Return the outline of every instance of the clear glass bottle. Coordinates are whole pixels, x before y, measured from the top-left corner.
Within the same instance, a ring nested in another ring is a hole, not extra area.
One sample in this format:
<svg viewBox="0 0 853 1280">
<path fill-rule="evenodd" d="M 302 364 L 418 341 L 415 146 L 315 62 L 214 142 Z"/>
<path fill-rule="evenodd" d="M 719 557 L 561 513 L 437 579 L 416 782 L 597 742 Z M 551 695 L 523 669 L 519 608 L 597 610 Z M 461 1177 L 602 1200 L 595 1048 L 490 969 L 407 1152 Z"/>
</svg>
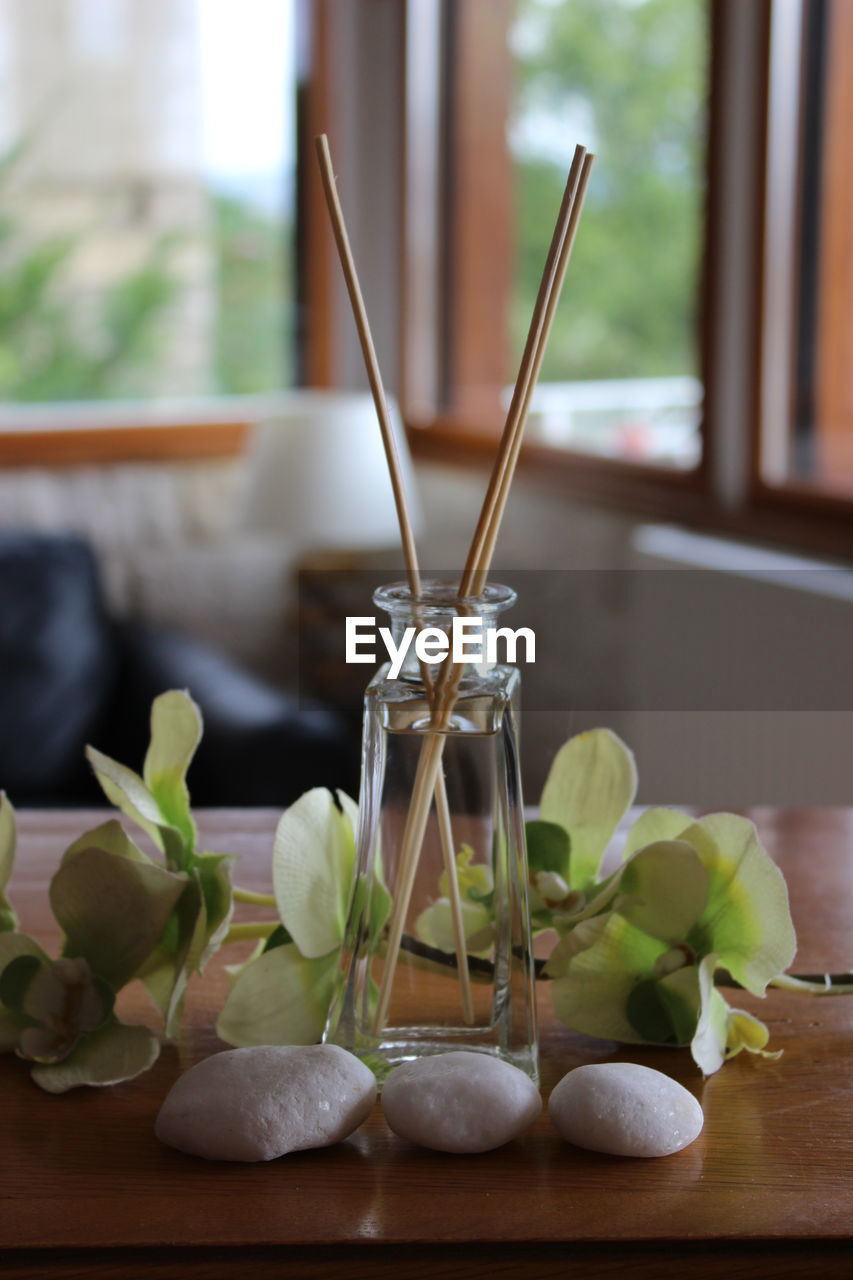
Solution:
<svg viewBox="0 0 853 1280">
<path fill-rule="evenodd" d="M 518 742 L 519 673 L 515 667 L 486 660 L 445 668 L 418 662 L 413 637 L 398 677 L 392 680 L 387 662 L 369 683 L 365 696 L 360 810 L 353 881 L 338 978 L 324 1037 L 364 1058 L 382 1079 L 393 1066 L 420 1056 L 456 1049 L 481 1051 L 506 1059 L 537 1080 L 538 1068 L 534 984 Z M 492 584 L 478 598 L 460 603 L 452 583 L 427 583 L 416 601 L 403 583 L 378 589 L 373 601 L 390 615 L 393 640 L 399 646 L 407 628 L 438 628 L 451 642 L 454 617 L 478 618 L 484 629 L 495 627 L 498 614 L 515 602 L 515 592 Z M 469 623 L 468 652 L 476 650 L 476 628 Z"/>
</svg>

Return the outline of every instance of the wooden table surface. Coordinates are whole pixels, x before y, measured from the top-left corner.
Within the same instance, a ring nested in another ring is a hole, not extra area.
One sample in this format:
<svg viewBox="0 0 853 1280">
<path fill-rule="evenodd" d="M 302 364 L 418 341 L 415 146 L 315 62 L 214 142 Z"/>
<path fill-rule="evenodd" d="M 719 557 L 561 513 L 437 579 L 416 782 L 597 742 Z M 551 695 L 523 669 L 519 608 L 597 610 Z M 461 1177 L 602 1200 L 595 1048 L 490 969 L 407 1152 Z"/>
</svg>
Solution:
<svg viewBox="0 0 853 1280">
<path fill-rule="evenodd" d="M 543 1095 L 570 1067 L 589 1061 L 624 1057 L 658 1067 L 682 1082 L 700 1099 L 706 1115 L 705 1131 L 691 1147 L 667 1159 L 633 1160 L 584 1152 L 560 1141 L 544 1113 L 528 1134 L 494 1153 L 460 1158 L 412 1148 L 388 1131 L 378 1107 L 358 1134 L 336 1148 L 300 1153 L 260 1166 L 203 1162 L 160 1146 L 152 1125 L 163 1097 L 182 1068 L 221 1047 L 212 1029 L 226 987 L 221 957 L 191 987 L 183 1041 L 166 1048 L 149 1074 L 110 1089 L 82 1089 L 56 1098 L 40 1092 L 16 1057 L 0 1057 L 2 1176 L 0 1254 L 3 1277 L 223 1276 L 232 1274 L 318 1276 L 333 1268 L 349 1276 L 453 1276 L 662 1275 L 753 1276 L 853 1276 L 853 997 L 821 1000 L 772 991 L 763 1002 L 744 995 L 738 1003 L 761 1014 L 783 1058 L 770 1062 L 743 1054 L 704 1083 L 686 1051 L 630 1049 L 583 1039 L 554 1021 L 546 986 L 539 989 Z M 799 946 L 795 970 L 846 970 L 853 960 L 853 810 L 762 811 L 749 814 L 788 879 Z M 10 889 L 24 929 L 54 952 L 57 934 L 47 908 L 46 885 L 66 844 L 103 814 L 20 813 L 18 858 Z M 269 888 L 272 834 L 278 814 L 268 811 L 210 811 L 199 816 L 206 849 L 243 854 L 238 881 L 251 888 Z M 157 1025 L 138 983 L 119 997 L 122 1016 Z"/>
</svg>

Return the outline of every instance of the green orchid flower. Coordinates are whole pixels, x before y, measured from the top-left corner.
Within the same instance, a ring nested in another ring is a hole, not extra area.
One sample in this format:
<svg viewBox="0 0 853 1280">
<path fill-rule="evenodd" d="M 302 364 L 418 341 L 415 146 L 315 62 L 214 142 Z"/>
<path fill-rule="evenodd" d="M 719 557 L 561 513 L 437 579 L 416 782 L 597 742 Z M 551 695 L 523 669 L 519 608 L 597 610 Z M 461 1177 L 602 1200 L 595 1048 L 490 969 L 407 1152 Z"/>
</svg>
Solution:
<svg viewBox="0 0 853 1280">
<path fill-rule="evenodd" d="M 489 956 L 493 940 L 493 915 L 491 903 L 494 887 L 493 869 L 483 864 L 473 864 L 474 850 L 470 845 L 463 845 L 455 860 L 463 931 L 469 953 L 484 957 Z M 455 955 L 456 941 L 452 907 L 449 895 L 450 885 L 446 870 L 439 875 L 439 897 L 420 913 L 415 922 L 415 934 L 424 944 L 449 955 Z"/>
<path fill-rule="evenodd" d="M 84 957 L 61 957 L 53 962 L 34 940 L 16 932 L 0 935 L 0 1051 L 14 1050 L 20 1057 L 33 1063 L 31 1074 L 35 1082 L 47 1092 L 60 1093 L 81 1085 L 108 1085 L 132 1078 L 149 1068 L 159 1055 L 159 1040 L 146 1028 L 124 1024 L 113 1014 L 114 993 L 109 984 L 92 972 L 89 962 Z"/>
<path fill-rule="evenodd" d="M 261 952 L 240 967 L 217 1023 L 217 1034 L 233 1045 L 316 1043 L 322 1035 L 338 972 L 339 952 L 344 932 L 355 857 L 355 836 L 358 825 L 358 807 L 344 792 L 337 792 L 338 805 L 329 790 L 317 787 L 301 796 L 283 815 L 276 830 L 273 853 L 273 881 L 275 902 L 282 924 L 269 939 Z M 390 897 L 379 879 L 374 883 L 371 903 L 375 932 L 380 932 L 390 911 Z"/>
<path fill-rule="evenodd" d="M 758 840 L 754 826 L 744 818 L 722 813 L 695 821 L 673 810 L 653 809 L 641 815 L 628 834 L 621 868 L 602 881 L 594 878 L 611 837 L 632 801 L 637 777 L 630 752 L 608 731 L 598 730 L 571 740 L 559 753 L 548 779 L 542 805 L 544 821 L 564 827 L 571 849 L 565 882 L 584 898 L 569 912 L 552 909 L 551 921 L 562 935 L 546 965 L 556 1014 L 570 1026 L 588 1034 L 626 1042 L 689 1045 L 695 1061 L 707 1075 L 740 1050 L 766 1054 L 767 1028 L 750 1014 L 730 1008 L 713 981 L 717 969 L 724 969 L 743 987 L 758 997 L 792 962 L 796 947 L 784 879 Z"/>
<path fill-rule="evenodd" d="M 164 856 L 165 868 L 158 869 L 182 877 L 182 889 L 160 934 L 141 962 L 137 972 L 162 1014 L 167 1037 L 174 1038 L 180 1026 L 190 975 L 201 973 L 226 936 L 233 912 L 231 873 L 233 857 L 197 851 L 197 830 L 190 808 L 186 773 L 203 734 L 200 710 L 186 692 L 172 690 L 158 696 L 152 704 L 150 741 L 141 776 L 89 746 L 86 755 L 107 798 L 144 830 Z M 159 866 L 136 849 L 130 856 L 153 867 Z"/>
</svg>

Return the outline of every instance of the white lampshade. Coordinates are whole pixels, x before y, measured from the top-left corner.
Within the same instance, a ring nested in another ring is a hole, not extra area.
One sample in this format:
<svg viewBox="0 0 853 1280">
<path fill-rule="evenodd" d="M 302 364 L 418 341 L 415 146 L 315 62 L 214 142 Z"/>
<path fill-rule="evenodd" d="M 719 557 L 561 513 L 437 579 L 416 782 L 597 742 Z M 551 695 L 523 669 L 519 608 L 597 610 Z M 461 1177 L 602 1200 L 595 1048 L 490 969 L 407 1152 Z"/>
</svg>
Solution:
<svg viewBox="0 0 853 1280">
<path fill-rule="evenodd" d="M 399 525 L 374 401 L 369 393 L 299 389 L 270 403 L 269 411 L 256 424 L 250 449 L 244 524 L 256 532 L 272 532 L 287 536 L 302 549 L 381 548 L 399 544 Z M 419 512 L 410 455 L 396 404 L 389 401 L 411 518 L 417 527 Z"/>
</svg>

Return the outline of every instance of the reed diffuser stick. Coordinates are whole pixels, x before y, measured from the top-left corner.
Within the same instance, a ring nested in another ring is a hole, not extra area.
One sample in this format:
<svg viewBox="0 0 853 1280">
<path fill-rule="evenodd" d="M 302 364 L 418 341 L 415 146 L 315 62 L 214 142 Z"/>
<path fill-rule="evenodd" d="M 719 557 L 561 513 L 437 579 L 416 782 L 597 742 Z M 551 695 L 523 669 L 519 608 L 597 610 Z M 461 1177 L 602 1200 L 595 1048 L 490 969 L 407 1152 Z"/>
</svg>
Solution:
<svg viewBox="0 0 853 1280">
<path fill-rule="evenodd" d="M 506 457 L 496 495 L 486 527 L 483 545 L 472 565 L 472 579 L 468 586 L 469 594 L 478 595 L 483 590 L 491 564 L 507 499 L 519 456 L 532 396 L 539 374 L 581 214 L 594 157 L 588 153 L 583 159 L 576 197 L 572 205 L 568 228 L 560 250 L 554 287 L 548 294 L 542 326 L 523 384 L 515 427 L 507 446 Z"/>
<path fill-rule="evenodd" d="M 323 134 L 315 140 L 315 144 L 326 201 L 381 431 L 397 514 L 410 594 L 414 603 L 420 599 L 421 586 L 417 552 L 406 496 L 398 452 L 374 344 L 337 189 L 327 136 Z M 474 1013 L 451 821 L 444 774 L 439 768 L 427 796 L 434 795 L 442 856 L 447 880 L 463 1015 L 466 1025 L 473 1025 Z M 432 682 L 428 667 L 424 665 L 422 670 L 428 693 L 432 693 Z"/>
<path fill-rule="evenodd" d="M 459 592 L 463 599 L 483 590 L 517 458 L 535 380 L 538 376 L 577 227 L 593 158 L 581 146 L 575 153 L 545 265 L 539 292 L 499 452 L 469 552 Z M 390 921 L 385 961 L 373 1024 L 374 1033 L 379 1034 L 386 1023 L 395 970 L 427 821 L 429 797 L 440 770 L 444 744 L 443 732 L 448 726 L 463 670 L 462 666 L 447 661 L 436 684 L 436 698 L 430 732 L 421 749 L 401 850 L 401 871 Z M 476 593 L 470 592 L 471 583 L 481 582 Z"/>
<path fill-rule="evenodd" d="M 519 454 L 533 390 L 538 377 L 579 222 L 594 157 L 579 145 L 575 152 L 547 257 L 501 441 L 468 555 L 459 590 L 461 597 L 480 594 L 485 584 Z"/>
</svg>

